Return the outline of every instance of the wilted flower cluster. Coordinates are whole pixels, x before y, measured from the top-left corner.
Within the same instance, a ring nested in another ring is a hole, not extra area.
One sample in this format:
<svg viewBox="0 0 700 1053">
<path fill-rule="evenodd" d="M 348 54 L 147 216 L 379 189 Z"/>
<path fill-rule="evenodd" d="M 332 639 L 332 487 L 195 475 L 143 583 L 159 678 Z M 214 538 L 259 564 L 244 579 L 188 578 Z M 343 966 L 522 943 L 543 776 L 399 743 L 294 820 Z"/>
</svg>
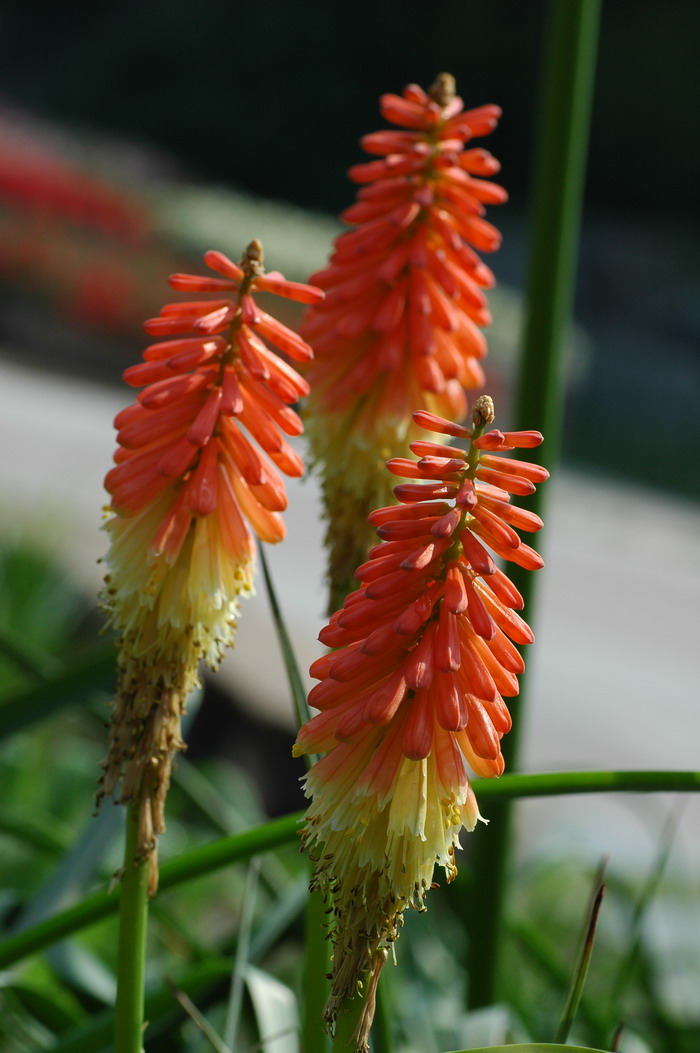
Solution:
<svg viewBox="0 0 700 1053">
<path fill-rule="evenodd" d="M 316 459 L 322 463 L 326 502 L 330 520 L 331 580 L 348 581 L 369 544 L 365 525 L 368 511 L 391 499 L 382 462 L 405 447 L 413 410 L 424 408 L 456 420 L 466 416 L 465 388 L 481 387 L 485 379 L 479 362 L 487 347 L 480 328 L 491 322 L 484 290 L 494 285 L 493 275 L 474 250 L 489 252 L 500 246 L 500 233 L 484 219 L 485 205 L 505 202 L 507 192 L 487 179 L 499 170 L 499 163 L 484 149 L 465 146 L 474 138 L 492 132 L 502 111 L 493 104 L 465 111 L 451 76 L 442 73 L 428 93 L 410 84 L 400 96 L 388 94 L 381 98 L 381 115 L 404 130 L 378 131 L 362 138 L 364 150 L 381 158 L 350 168 L 350 177 L 361 185 L 357 201 L 340 216 L 355 228 L 338 236 L 329 266 L 310 279 L 327 291 L 326 300 L 308 311 L 302 332 L 313 343 L 316 359 L 306 372 L 313 388 L 307 409 L 308 429 Z"/>
<path fill-rule="evenodd" d="M 419 410 L 414 422 L 430 431 L 469 441 L 468 449 L 416 440 L 410 447 L 419 460 L 396 458 L 387 464 L 392 474 L 413 480 L 394 487 L 398 505 L 380 508 L 369 517 L 381 540 L 356 572 L 361 584 L 320 634 L 321 642 L 336 649 L 315 662 L 310 673 L 321 682 L 310 691 L 309 703 L 321 711 L 299 731 L 295 753 L 325 753 L 307 775 L 306 790 L 312 798 L 304 837 L 317 858 L 315 885 L 332 891 L 336 918 L 333 989 L 327 1012 L 332 1023 L 340 1003 L 381 968 L 387 945 L 396 939 L 405 908 L 421 908 L 437 862 L 451 879 L 455 874 L 454 852 L 462 826 L 471 831 L 480 815 L 469 782 L 468 767 L 481 776 L 498 776 L 504 768 L 499 741 L 511 724 L 504 698 L 516 695 L 523 661 L 515 645 L 533 642 L 532 632 L 517 613 L 523 598 L 493 561 L 493 554 L 535 570 L 543 561 L 516 531 L 536 531 L 543 525 L 536 515 L 511 504 L 511 495 L 528 495 L 549 475 L 541 466 L 499 456 L 517 447 L 534 447 L 543 440 L 539 432 L 484 431 L 493 418 L 492 400 L 483 395 L 475 402 L 472 430 Z"/>
<path fill-rule="evenodd" d="M 291 477 L 303 474 L 303 461 L 284 437 L 302 432 L 302 422 L 289 405 L 308 392 L 308 383 L 270 348 L 269 344 L 298 361 L 307 362 L 313 353 L 307 343 L 256 305 L 252 293 L 265 290 L 307 304 L 322 299 L 323 291 L 263 272 L 261 244 L 250 243 L 239 266 L 219 252 L 207 252 L 204 260 L 217 276 L 175 275 L 169 281 L 174 290 L 214 294 L 217 298 L 170 304 L 144 326 L 151 336 L 167 338 L 146 348 L 143 362 L 126 370 L 124 378 L 131 386 L 143 388 L 134 404 L 118 414 L 116 463 L 104 482 L 113 499 L 106 527 L 111 539 L 103 597 L 111 622 L 120 634 L 119 683 L 101 794 L 115 794 L 121 802 L 141 801 L 139 853 L 148 855 L 163 824 L 163 807 L 174 751 L 181 749 L 180 720 L 187 695 L 197 681 L 200 658 L 215 668 L 234 635 L 239 596 L 251 591 L 254 551 L 253 531 L 263 541 L 276 542 L 284 536 L 285 487 L 277 468 Z"/>
</svg>

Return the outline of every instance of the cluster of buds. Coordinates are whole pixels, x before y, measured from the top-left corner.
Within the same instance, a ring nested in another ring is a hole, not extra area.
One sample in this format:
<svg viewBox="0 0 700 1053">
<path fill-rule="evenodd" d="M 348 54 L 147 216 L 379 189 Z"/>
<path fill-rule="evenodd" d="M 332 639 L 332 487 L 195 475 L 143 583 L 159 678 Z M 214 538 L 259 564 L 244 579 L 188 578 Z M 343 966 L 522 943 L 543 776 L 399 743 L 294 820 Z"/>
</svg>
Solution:
<svg viewBox="0 0 700 1053">
<path fill-rule="evenodd" d="M 422 410 L 413 414 L 416 425 L 469 443 L 467 449 L 418 440 L 409 447 L 419 460 L 399 458 L 388 461 L 389 472 L 406 479 L 393 489 L 399 504 L 378 509 L 369 517 L 381 540 L 355 574 L 361 584 L 320 634 L 321 642 L 336 649 L 314 662 L 310 673 L 319 680 L 308 701 L 321 711 L 300 730 L 294 752 L 326 754 L 309 771 L 305 788 L 312 798 L 304 838 L 317 859 L 316 885 L 332 892 L 336 918 L 333 991 L 327 1012 L 331 1024 L 339 1005 L 382 966 L 387 945 L 396 938 L 405 908 L 421 907 L 438 863 L 450 879 L 455 875 L 454 851 L 462 828 L 473 829 L 480 815 L 468 779 L 468 767 L 481 776 L 498 776 L 503 770 L 500 740 L 511 724 L 504 698 L 516 695 L 523 661 L 514 643 L 529 644 L 534 636 L 517 612 L 523 599 L 494 561 L 493 554 L 533 570 L 543 561 L 516 531 L 537 531 L 543 523 L 536 515 L 511 504 L 511 495 L 529 495 L 549 474 L 539 465 L 499 456 L 516 448 L 536 447 L 543 439 L 539 432 L 484 430 L 494 420 L 492 399 L 482 395 L 474 405 L 472 430 Z"/>
<path fill-rule="evenodd" d="M 501 110 L 493 104 L 465 111 L 451 75 L 441 74 L 429 92 L 410 84 L 400 96 L 389 94 L 381 97 L 381 115 L 403 129 L 374 132 L 361 139 L 365 151 L 382 158 L 352 167 L 348 175 L 361 186 L 357 201 L 340 216 L 355 228 L 338 236 L 329 266 L 310 279 L 327 291 L 326 300 L 308 310 L 302 332 L 314 345 L 315 359 L 306 372 L 313 387 L 307 409 L 308 431 L 316 459 L 323 464 L 323 482 L 329 521 L 330 579 L 338 582 L 336 602 L 371 543 L 366 526 L 367 512 L 392 499 L 382 463 L 405 447 L 411 428 L 411 412 L 424 408 L 458 421 L 467 414 L 464 390 L 482 386 L 485 378 L 479 362 L 487 348 L 481 328 L 491 322 L 484 290 L 494 285 L 494 276 L 474 251 L 491 252 L 500 245 L 500 233 L 484 218 L 485 206 L 506 201 L 506 192 L 487 178 L 499 171 L 499 164 L 486 150 L 466 145 L 495 129 Z"/>
</svg>

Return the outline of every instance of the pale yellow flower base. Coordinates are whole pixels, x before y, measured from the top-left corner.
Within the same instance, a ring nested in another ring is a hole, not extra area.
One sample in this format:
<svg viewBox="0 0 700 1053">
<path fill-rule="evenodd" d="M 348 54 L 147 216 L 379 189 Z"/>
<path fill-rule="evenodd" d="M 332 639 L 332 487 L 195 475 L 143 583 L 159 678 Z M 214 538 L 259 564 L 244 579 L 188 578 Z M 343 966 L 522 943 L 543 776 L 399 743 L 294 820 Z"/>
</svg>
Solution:
<svg viewBox="0 0 700 1053">
<path fill-rule="evenodd" d="M 120 633 L 117 686 L 109 744 L 99 796 L 113 796 L 120 803 L 139 802 L 138 856 L 151 861 L 151 894 L 157 885 L 156 838 L 164 829 L 164 806 L 174 755 L 184 748 L 180 726 L 188 693 L 199 683 L 198 667 L 201 660 L 214 670 L 234 638 L 239 596 L 252 592 L 253 554 L 242 563 L 233 561 L 221 543 L 216 516 L 193 519 L 189 534 L 175 557 L 148 549 L 172 499 L 166 495 L 142 513 L 128 518 L 114 516 L 105 524 L 113 542 L 105 560 L 111 571 L 106 577 L 102 597 L 111 625 Z"/>
<path fill-rule="evenodd" d="M 433 755 L 421 760 L 401 759 L 394 784 L 381 795 L 361 788 L 358 781 L 367 759 L 366 753 L 355 752 L 355 757 L 347 755 L 336 780 L 320 781 L 313 768 L 307 778 L 307 793 L 313 796 L 304 840 L 317 860 L 313 888 L 332 892 L 335 920 L 332 934 L 334 943 L 332 991 L 324 1015 L 332 1028 L 341 1005 L 366 984 L 374 987 L 390 946 L 398 937 L 406 908 L 425 910 L 425 896 L 432 884 L 435 864 L 444 867 L 448 882 L 456 875 L 454 856 L 462 827 L 472 830 L 480 817 L 475 799 L 467 781 L 448 793 L 441 782 Z"/>
</svg>

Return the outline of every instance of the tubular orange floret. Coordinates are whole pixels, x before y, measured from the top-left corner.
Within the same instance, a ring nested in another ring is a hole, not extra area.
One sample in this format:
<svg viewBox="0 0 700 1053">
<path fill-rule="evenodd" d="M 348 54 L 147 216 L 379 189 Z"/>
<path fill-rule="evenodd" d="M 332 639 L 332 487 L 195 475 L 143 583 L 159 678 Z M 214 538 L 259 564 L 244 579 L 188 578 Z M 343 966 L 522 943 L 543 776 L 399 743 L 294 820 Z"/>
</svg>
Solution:
<svg viewBox="0 0 700 1053">
<path fill-rule="evenodd" d="M 450 92 L 408 86 L 401 95 L 385 94 L 379 103 L 383 117 L 399 128 L 368 134 L 361 145 L 374 159 L 351 168 L 349 175 L 358 184 L 357 201 L 340 216 L 351 227 L 336 239 L 331 262 L 311 279 L 327 291 L 326 299 L 308 309 L 302 331 L 314 344 L 315 358 L 305 371 L 313 390 L 307 407 L 308 431 L 315 457 L 322 466 L 325 499 L 329 522 L 330 572 L 338 603 L 371 540 L 363 526 L 368 510 L 391 500 L 390 487 L 372 451 L 396 453 L 430 416 L 458 419 L 466 414 L 465 390 L 483 385 L 484 377 L 479 361 L 487 350 L 481 328 L 491 322 L 485 292 L 495 281 L 477 253 L 494 251 L 501 241 L 497 230 L 484 219 L 485 207 L 506 201 L 506 192 L 488 179 L 500 166 L 486 151 L 464 148 L 470 138 L 493 131 L 501 111 L 493 105 L 466 111 L 449 75 L 441 74 L 435 85 L 452 84 Z M 468 430 L 449 423 L 441 434 L 468 437 Z M 413 423 L 410 416 L 413 409 L 426 415 Z"/>
<path fill-rule="evenodd" d="M 465 448 L 436 446 L 429 440 L 414 440 L 410 449 L 420 459 L 394 458 L 386 465 L 392 473 L 417 480 L 393 488 L 399 504 L 378 508 L 368 517 L 381 540 L 357 571 L 360 587 L 349 595 L 319 637 L 336 651 L 315 661 L 309 673 L 319 681 L 308 700 L 322 710 L 301 729 L 294 753 L 327 750 L 327 756 L 311 768 L 305 784 L 310 803 L 304 839 L 316 860 L 315 886 L 333 892 L 335 917 L 333 990 L 326 1011 L 331 1024 L 338 1006 L 372 970 L 377 953 L 397 938 L 403 912 L 409 905 L 421 908 L 437 862 L 451 878 L 455 873 L 454 851 L 462 828 L 473 829 L 479 816 L 469 784 L 468 767 L 483 777 L 498 776 L 504 768 L 500 742 L 512 723 L 504 699 L 516 695 L 523 661 L 515 645 L 532 642 L 532 631 L 515 612 L 523 601 L 490 553 L 532 568 L 542 563 L 516 531 L 539 529 L 540 519 L 512 505 L 509 493 L 481 480 L 483 461 L 496 474 L 525 480 L 524 470 L 502 454 L 514 448 L 538 445 L 539 433 L 487 431 L 494 418 L 492 399 L 483 395 L 475 401 L 469 430 L 423 409 L 414 415 L 416 422 L 432 432 L 466 440 Z M 529 465 L 527 477 L 545 478 L 544 469 Z"/>
<path fill-rule="evenodd" d="M 135 403 L 115 418 L 119 446 L 105 484 L 112 496 L 111 515 L 106 524 L 111 541 L 103 600 L 111 622 L 120 634 L 119 681 L 109 749 L 100 795 L 109 794 L 124 802 L 141 799 L 143 819 L 138 850 L 144 856 L 151 854 L 163 823 L 163 806 L 174 751 L 183 747 L 178 726 L 187 695 L 197 682 L 200 658 L 215 668 L 234 636 L 239 596 L 251 592 L 254 551 L 253 531 L 262 541 L 277 542 L 285 535 L 280 513 L 286 506 L 285 485 L 271 462 L 291 477 L 302 474 L 303 462 L 281 433 L 298 436 L 303 426 L 289 404 L 308 391 L 308 383 L 276 354 L 279 349 L 306 360 L 312 350 L 299 336 L 255 306 L 253 295 L 258 290 L 313 304 L 325 295 L 320 288 L 287 281 L 280 273 L 264 275 L 262 245 L 254 240 L 238 265 L 219 252 L 207 252 L 204 262 L 221 277 L 177 274 L 169 279 L 173 289 L 227 295 L 231 298 L 190 300 L 166 305 L 145 327 L 150 334 L 168 338 L 145 348 L 144 361 L 124 371 L 127 384 L 142 388 Z"/>
</svg>

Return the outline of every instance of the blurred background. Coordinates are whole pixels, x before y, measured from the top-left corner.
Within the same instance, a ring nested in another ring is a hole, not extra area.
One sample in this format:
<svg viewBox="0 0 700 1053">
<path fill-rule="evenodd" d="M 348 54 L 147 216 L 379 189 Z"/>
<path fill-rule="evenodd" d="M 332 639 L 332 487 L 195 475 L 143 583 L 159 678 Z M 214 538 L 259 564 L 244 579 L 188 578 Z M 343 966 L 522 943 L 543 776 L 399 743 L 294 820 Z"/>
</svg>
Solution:
<svg viewBox="0 0 700 1053">
<path fill-rule="evenodd" d="M 307 225 L 299 209 L 332 218 L 353 199 L 345 170 L 362 157 L 356 140 L 380 125 L 377 98 L 413 80 L 427 86 L 441 68 L 453 72 L 468 106 L 497 101 L 505 112 L 500 127 L 484 144 L 500 158 L 511 203 L 490 216 L 505 231 L 504 246 L 492 262 L 504 287 L 521 289 L 525 264 L 527 199 L 544 4 L 448 0 L 426 14 L 425 4 L 408 0 L 400 6 L 359 0 L 350 5 L 321 2 L 229 5 L 219 0 L 201 0 L 196 10 L 158 0 L 62 6 L 59 19 L 52 4 L 5 2 L 2 16 L 0 120 L 1 340 L 27 360 L 111 381 L 138 350 L 140 321 L 160 305 L 166 269 L 217 240 L 237 254 L 248 230 L 241 193 L 277 202 L 284 212 L 251 225 L 270 229 L 269 263 L 305 275 L 325 258 L 329 229 L 322 224 L 317 238 L 298 235 Z M 585 372 L 567 404 L 566 454 L 573 461 L 647 481 L 650 473 L 639 440 L 663 420 L 673 431 L 675 452 L 654 475 L 654 485 L 697 496 L 700 480 L 683 456 L 700 445 L 696 402 L 698 378 L 697 225 L 700 214 L 700 153 L 694 133 L 700 101 L 696 56 L 700 12 L 692 0 L 670 0 L 661 13 L 655 0 L 608 0 L 603 6 L 576 316 L 591 339 Z"/>
<path fill-rule="evenodd" d="M 468 107 L 496 101 L 505 112 L 498 130 L 482 143 L 499 158 L 511 202 L 488 213 L 504 234 L 504 246 L 489 262 L 497 276 L 487 372 L 500 426 L 506 428 L 518 353 L 528 238 L 528 195 L 545 3 L 502 0 L 332 4 L 319 0 L 242 5 L 202 0 L 195 6 L 147 0 L 79 4 L 5 1 L 0 19 L 0 441 L 0 622 L 9 635 L 47 647 L 54 662 L 69 646 L 88 649 L 99 621 L 93 610 L 105 540 L 99 532 L 101 484 L 113 450 L 112 418 L 132 397 L 119 378 L 145 346 L 142 323 L 170 297 L 165 278 L 173 271 L 198 268 L 203 249 L 219 248 L 236 258 L 252 236 L 262 238 L 269 267 L 300 281 L 323 265 L 339 225 L 334 216 L 355 197 L 345 169 L 362 159 L 359 137 L 382 126 L 377 98 L 414 80 L 427 88 L 441 69 L 452 72 Z M 574 322 L 567 346 L 564 463 L 549 486 L 550 499 L 523 760 L 525 770 L 614 767 L 697 768 L 700 736 L 696 664 L 699 567 L 700 331 L 698 227 L 700 167 L 696 128 L 700 89 L 697 67 L 700 7 L 692 0 L 606 0 L 603 9 Z M 190 733 L 190 757 L 233 757 L 255 775 L 266 811 L 287 812 L 301 768 L 289 758 L 293 721 L 265 598 L 259 595 L 243 609 L 238 646 L 208 690 Z M 700 862 L 700 810 L 695 802 L 619 797 L 522 803 L 520 867 L 553 856 L 595 861 L 607 852 L 626 875 L 639 876 L 657 857 L 670 814 L 674 824 L 673 872 L 692 889 Z M 290 486 L 289 540 L 269 556 L 303 669 L 316 656 L 325 603 L 318 496 L 313 480 Z M 697 902 L 680 916 L 664 914 L 657 947 L 686 949 L 682 974 L 672 973 L 674 1012 L 698 1017 L 682 987 L 700 954 L 700 915 Z M 9 690 L 26 688 L 27 672 L 8 659 L 0 669 Z M 102 753 L 97 735 L 89 747 L 95 764 Z"/>
</svg>

